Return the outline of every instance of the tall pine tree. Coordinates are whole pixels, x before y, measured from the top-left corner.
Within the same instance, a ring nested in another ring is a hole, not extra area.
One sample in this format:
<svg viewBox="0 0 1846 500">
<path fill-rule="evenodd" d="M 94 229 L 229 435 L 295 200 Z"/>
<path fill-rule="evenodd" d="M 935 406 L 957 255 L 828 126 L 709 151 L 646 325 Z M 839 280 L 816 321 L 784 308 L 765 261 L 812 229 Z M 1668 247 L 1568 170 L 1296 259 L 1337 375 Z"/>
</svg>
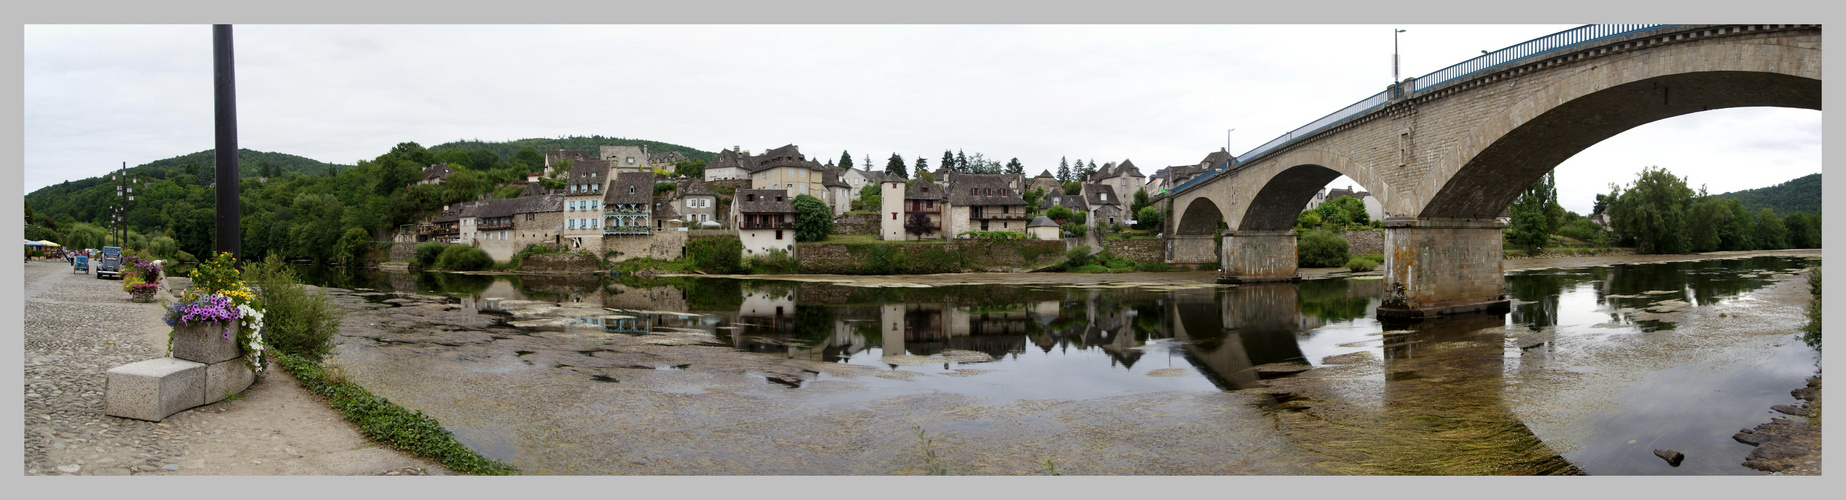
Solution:
<svg viewBox="0 0 1846 500">
<path fill-rule="evenodd" d="M 1069 181 L 1071 172 L 1070 166 L 1066 157 L 1061 157 L 1058 169 L 1056 173 L 1056 179 L 1061 183 Z"/>
<path fill-rule="evenodd" d="M 906 166 L 901 156 L 893 152 L 887 162 L 886 169 L 887 175 L 894 175 L 901 178 L 907 178 L 910 176 L 906 171 Z"/>
<path fill-rule="evenodd" d="M 955 164 L 955 158 L 953 153 L 949 150 L 945 150 L 944 155 L 940 163 L 938 164 L 940 168 L 948 170 L 954 170 Z"/>
<path fill-rule="evenodd" d="M 849 153 L 844 150 L 837 166 L 843 169 L 851 169 L 854 165 Z"/>
<path fill-rule="evenodd" d="M 1014 175 L 1023 175 L 1024 170 L 1023 164 L 1015 157 L 1010 159 L 1008 163 L 1005 165 L 1006 173 Z"/>
</svg>

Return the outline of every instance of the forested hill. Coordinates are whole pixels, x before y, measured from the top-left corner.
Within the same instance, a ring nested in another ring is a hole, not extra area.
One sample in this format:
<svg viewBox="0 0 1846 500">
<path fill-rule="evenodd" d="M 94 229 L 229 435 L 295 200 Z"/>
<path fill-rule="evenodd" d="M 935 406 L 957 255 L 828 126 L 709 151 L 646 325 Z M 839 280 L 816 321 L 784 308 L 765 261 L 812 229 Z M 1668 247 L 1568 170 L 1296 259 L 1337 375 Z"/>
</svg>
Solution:
<svg viewBox="0 0 1846 500">
<path fill-rule="evenodd" d="M 457 141 L 436 145 L 429 148 L 432 153 L 439 153 L 450 150 L 467 150 L 484 149 L 494 153 L 504 160 L 510 159 L 515 152 L 524 147 L 531 147 L 541 152 L 553 149 L 563 149 L 594 150 L 604 145 L 646 146 L 649 153 L 678 152 L 693 160 L 710 161 L 716 154 L 680 145 L 648 140 L 604 137 L 599 135 L 585 137 L 576 136 L 561 138 L 532 138 L 501 142 L 486 142 L 475 140 Z"/>
<path fill-rule="evenodd" d="M 42 188 L 26 195 L 26 199 L 34 209 L 48 214 L 71 213 L 78 220 L 90 220 L 94 214 L 80 208 L 104 205 L 96 196 L 113 195 L 113 188 L 101 189 L 88 193 L 91 187 L 106 183 L 107 175 L 68 181 Z M 331 164 L 290 154 L 238 149 L 240 177 L 278 176 L 325 176 L 332 169 L 348 169 L 351 165 Z M 191 184 L 210 185 L 215 177 L 215 150 L 205 150 L 198 152 L 155 161 L 127 168 L 131 175 L 150 181 L 174 179 L 184 176 L 192 176 Z"/>
<path fill-rule="evenodd" d="M 1771 208 L 1779 217 L 1795 213 L 1821 215 L 1822 174 L 1815 173 L 1769 187 L 1719 194 L 1715 197 L 1737 199 L 1751 213 L 1755 213 L 1764 208 Z"/>
</svg>

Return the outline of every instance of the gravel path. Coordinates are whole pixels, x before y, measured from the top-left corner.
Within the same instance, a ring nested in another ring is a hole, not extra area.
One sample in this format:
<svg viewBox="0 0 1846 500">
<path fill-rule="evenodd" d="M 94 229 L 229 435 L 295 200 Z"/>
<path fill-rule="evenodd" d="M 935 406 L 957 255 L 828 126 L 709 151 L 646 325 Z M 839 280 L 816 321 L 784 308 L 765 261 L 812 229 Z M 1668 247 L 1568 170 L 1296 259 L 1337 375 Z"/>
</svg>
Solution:
<svg viewBox="0 0 1846 500">
<path fill-rule="evenodd" d="M 438 466 L 370 443 L 348 422 L 278 369 L 234 399 L 183 411 L 158 424 L 103 415 L 104 372 L 112 367 L 165 355 L 167 331 L 159 304 L 132 303 L 117 280 L 97 280 L 94 275 L 74 274 L 62 259 L 24 263 L 24 472 L 29 475 L 262 475 L 301 474 L 320 475 L 448 473 Z"/>
</svg>

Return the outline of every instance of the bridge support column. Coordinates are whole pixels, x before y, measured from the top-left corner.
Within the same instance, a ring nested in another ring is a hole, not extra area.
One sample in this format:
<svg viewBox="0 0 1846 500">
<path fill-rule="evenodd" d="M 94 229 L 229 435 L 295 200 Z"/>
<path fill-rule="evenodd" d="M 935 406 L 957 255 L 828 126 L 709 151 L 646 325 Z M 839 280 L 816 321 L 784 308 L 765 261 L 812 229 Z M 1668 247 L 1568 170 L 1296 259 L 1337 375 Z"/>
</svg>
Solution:
<svg viewBox="0 0 1846 500">
<path fill-rule="evenodd" d="M 1218 282 L 1230 284 L 1266 282 L 1287 282 L 1298 281 L 1296 248 L 1297 232 L 1290 230 L 1278 231 L 1232 231 L 1224 240 L 1224 260 L 1223 271 Z"/>
<path fill-rule="evenodd" d="M 1209 234 L 1201 235 L 1172 235 L 1167 239 L 1169 264 L 1180 264 L 1193 265 L 1218 261 L 1216 254 L 1216 242 L 1214 236 Z"/>
<path fill-rule="evenodd" d="M 1376 311 L 1379 319 L 1410 319 L 1478 312 L 1503 313 L 1510 309 L 1509 301 L 1504 298 L 1502 223 L 1467 219 L 1402 219 L 1384 220 L 1384 299 Z"/>
</svg>

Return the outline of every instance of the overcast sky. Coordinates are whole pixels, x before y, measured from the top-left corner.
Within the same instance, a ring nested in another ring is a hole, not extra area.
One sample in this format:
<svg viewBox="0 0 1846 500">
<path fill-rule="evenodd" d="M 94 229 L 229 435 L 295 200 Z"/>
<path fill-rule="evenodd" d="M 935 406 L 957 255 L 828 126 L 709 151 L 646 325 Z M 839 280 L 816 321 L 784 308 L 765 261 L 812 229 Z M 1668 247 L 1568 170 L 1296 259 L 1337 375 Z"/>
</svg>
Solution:
<svg viewBox="0 0 1846 500">
<path fill-rule="evenodd" d="M 595 134 L 662 141 L 712 151 L 737 145 L 756 152 L 790 143 L 823 162 L 849 150 L 857 163 L 869 155 L 880 169 L 890 154 L 929 158 L 933 168 L 946 148 L 1023 161 L 1029 174 L 1056 168 L 1060 157 L 1111 162 L 1132 159 L 1146 175 L 1163 166 L 1193 164 L 1223 146 L 1235 155 L 1383 89 L 1391 80 L 1392 26 L 737 26 L 328 26 L 242 25 L 235 27 L 239 146 L 345 164 L 375 157 L 402 141 L 430 146 L 458 139 L 503 140 Z M 210 26 L 58 26 L 24 27 L 24 191 L 213 147 Z M 1561 165 L 1557 172 L 1560 203 L 1583 214 L 1611 182 L 1628 183 L 1644 165 L 1664 166 L 1715 193 L 1767 186 L 1821 170 L 1821 112 L 1746 107 L 1698 113 L 1643 126 L 1596 145 Z M 1572 27 L 1565 25 L 1401 25 L 1402 77 L 1419 76 L 1493 50 Z"/>
</svg>

